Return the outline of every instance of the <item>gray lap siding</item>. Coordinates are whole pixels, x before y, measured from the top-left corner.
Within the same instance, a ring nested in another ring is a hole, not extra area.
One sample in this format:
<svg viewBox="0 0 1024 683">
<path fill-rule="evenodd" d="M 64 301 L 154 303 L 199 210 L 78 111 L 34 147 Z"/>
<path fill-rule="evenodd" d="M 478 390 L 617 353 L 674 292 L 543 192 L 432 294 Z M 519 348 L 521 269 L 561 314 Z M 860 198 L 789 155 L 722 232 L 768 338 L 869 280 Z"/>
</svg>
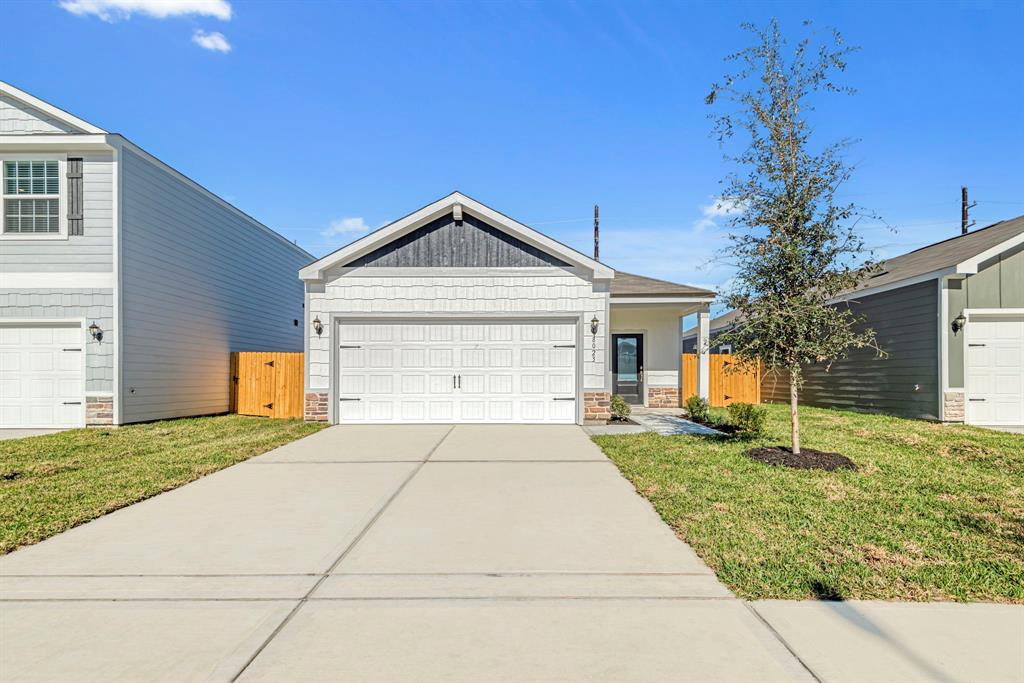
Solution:
<svg viewBox="0 0 1024 683">
<path fill-rule="evenodd" d="M 804 369 L 805 384 L 801 392 L 801 402 L 807 405 L 889 414 L 914 418 L 939 419 L 938 392 L 938 294 L 935 280 L 921 283 L 862 298 L 850 305 L 856 314 L 866 316 L 866 326 L 874 330 L 878 344 L 887 355 L 879 358 L 873 349 L 851 350 L 848 358 L 837 362 L 827 372 L 824 366 L 809 366 Z M 788 402 L 788 376 L 768 374 L 763 382 L 762 395 L 765 402 Z"/>
</svg>

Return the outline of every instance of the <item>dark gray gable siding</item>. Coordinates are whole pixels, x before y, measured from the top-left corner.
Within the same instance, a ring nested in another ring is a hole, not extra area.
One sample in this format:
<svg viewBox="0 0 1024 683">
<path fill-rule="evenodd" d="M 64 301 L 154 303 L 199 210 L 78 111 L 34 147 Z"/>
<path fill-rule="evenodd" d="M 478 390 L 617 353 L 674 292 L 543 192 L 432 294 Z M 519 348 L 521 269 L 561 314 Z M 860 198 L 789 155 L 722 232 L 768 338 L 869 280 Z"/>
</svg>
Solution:
<svg viewBox="0 0 1024 683">
<path fill-rule="evenodd" d="M 917 284 L 863 298 L 851 306 L 855 313 L 867 317 L 866 325 L 874 329 L 879 346 L 889 355 L 879 359 L 871 349 L 852 350 L 846 360 L 836 362 L 827 373 L 823 366 L 810 366 L 805 369 L 806 382 L 801 394 L 801 402 L 807 405 L 896 415 L 915 418 L 938 419 L 938 375 L 937 286 L 935 280 Z M 762 386 L 762 397 L 765 402 L 788 402 L 788 377 L 767 375 Z"/>
<path fill-rule="evenodd" d="M 497 229 L 470 215 L 464 214 L 464 220 L 456 223 L 450 213 L 359 258 L 344 264 L 349 267 L 518 267 L 568 266 L 563 261 Z"/>
</svg>

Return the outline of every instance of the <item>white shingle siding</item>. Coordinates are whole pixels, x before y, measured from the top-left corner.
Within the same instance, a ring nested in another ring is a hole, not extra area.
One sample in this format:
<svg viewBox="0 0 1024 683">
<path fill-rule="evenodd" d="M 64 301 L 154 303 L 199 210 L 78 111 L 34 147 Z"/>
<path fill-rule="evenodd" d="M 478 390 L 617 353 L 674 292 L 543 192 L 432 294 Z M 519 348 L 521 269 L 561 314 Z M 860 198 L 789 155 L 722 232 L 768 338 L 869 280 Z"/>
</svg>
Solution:
<svg viewBox="0 0 1024 683">
<path fill-rule="evenodd" d="M 561 314 L 574 318 L 583 313 L 585 324 L 581 338 L 583 365 L 583 390 L 602 390 L 605 385 L 605 323 L 608 293 L 594 290 L 591 281 L 559 269 L 538 269 L 538 274 L 479 275 L 399 276 L 374 275 L 368 268 L 328 278 L 322 292 L 310 290 L 307 323 L 309 334 L 309 375 L 306 386 L 312 391 L 327 391 L 330 380 L 330 326 L 326 324 L 331 313 L 342 315 L 389 314 L 399 317 L 405 315 L 440 314 L 477 315 L 485 317 L 509 313 L 520 315 L 534 313 L 546 316 Z M 596 360 L 592 360 L 592 340 L 588 322 L 596 315 L 602 327 L 598 330 Z M 323 336 L 318 338 L 309 323 L 317 314 L 325 324 Z"/>
<path fill-rule="evenodd" d="M 74 128 L 53 118 L 34 108 L 18 103 L 7 95 L 0 94 L 0 134 L 5 135 L 35 134 L 46 133 L 67 133 L 76 132 Z"/>
<path fill-rule="evenodd" d="M 227 411 L 228 407 L 229 355 L 232 351 L 302 351 L 303 286 L 297 277 L 298 268 L 310 260 L 307 254 L 157 164 L 126 148 L 123 153 L 121 260 L 122 324 L 124 343 L 122 348 L 121 419 L 126 422 Z"/>
</svg>

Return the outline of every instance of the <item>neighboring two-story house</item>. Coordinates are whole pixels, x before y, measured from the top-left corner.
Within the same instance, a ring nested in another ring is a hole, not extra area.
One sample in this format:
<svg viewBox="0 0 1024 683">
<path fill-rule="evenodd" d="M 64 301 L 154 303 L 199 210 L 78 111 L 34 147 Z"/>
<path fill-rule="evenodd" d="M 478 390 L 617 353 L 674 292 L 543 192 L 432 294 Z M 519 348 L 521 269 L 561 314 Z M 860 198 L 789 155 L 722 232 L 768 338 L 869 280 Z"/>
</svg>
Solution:
<svg viewBox="0 0 1024 683">
<path fill-rule="evenodd" d="M 229 353 L 246 350 L 302 351 L 303 285 L 296 276 L 299 268 L 313 259 L 308 253 L 124 138 L 91 124 L 0 81 L 0 183 L 0 427 L 41 428 L 123 423 L 224 412 L 229 408 Z"/>
</svg>

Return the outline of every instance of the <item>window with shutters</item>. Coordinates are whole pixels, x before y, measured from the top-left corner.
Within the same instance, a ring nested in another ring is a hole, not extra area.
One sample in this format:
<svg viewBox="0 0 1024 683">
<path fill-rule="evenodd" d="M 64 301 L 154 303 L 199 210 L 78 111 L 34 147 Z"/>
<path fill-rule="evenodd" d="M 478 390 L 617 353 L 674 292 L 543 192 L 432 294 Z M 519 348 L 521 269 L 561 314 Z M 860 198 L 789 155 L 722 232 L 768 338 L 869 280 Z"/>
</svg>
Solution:
<svg viewBox="0 0 1024 683">
<path fill-rule="evenodd" d="M 0 161 L 2 173 L 2 211 L 0 215 L 0 236 L 9 239 L 34 239 L 63 238 L 67 236 L 67 218 L 65 209 L 66 175 L 66 161 L 64 157 L 12 157 L 6 154 Z"/>
</svg>

